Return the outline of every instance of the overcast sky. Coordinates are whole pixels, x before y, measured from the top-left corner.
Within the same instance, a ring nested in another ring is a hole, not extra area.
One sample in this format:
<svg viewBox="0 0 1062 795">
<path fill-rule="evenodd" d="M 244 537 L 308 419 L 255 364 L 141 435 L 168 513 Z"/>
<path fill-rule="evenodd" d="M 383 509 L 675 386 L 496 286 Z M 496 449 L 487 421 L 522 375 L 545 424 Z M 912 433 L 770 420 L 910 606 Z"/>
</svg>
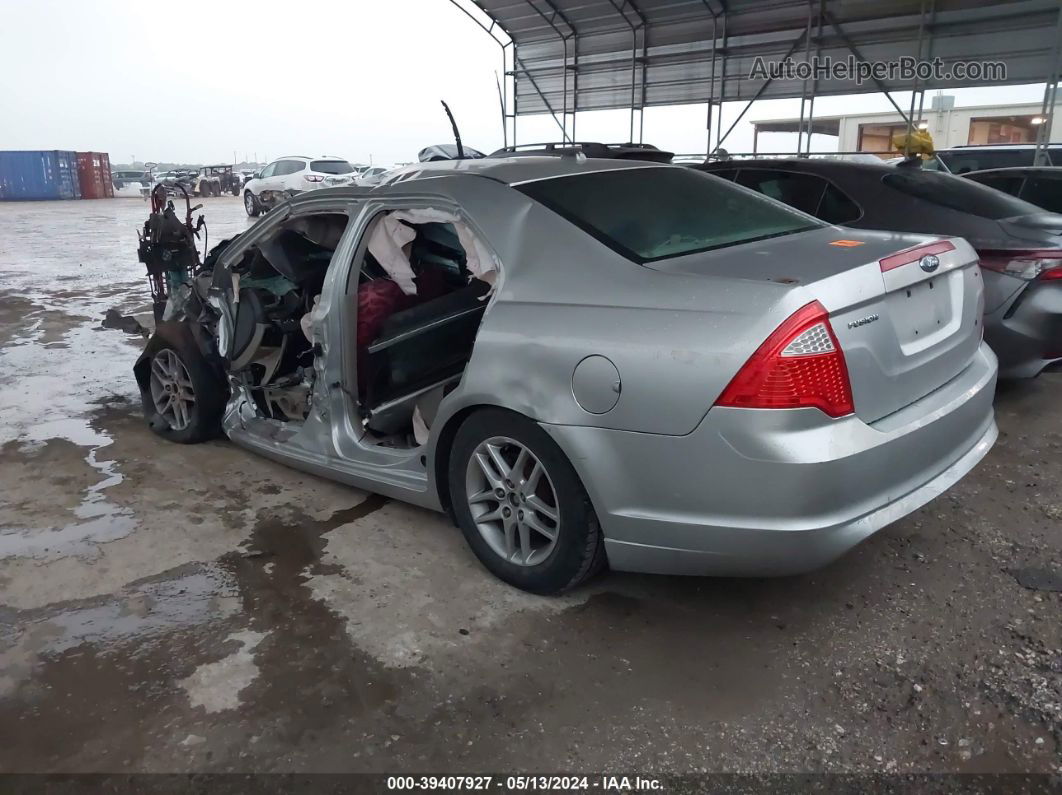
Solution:
<svg viewBox="0 0 1062 795">
<path fill-rule="evenodd" d="M 0 149 L 65 149 L 107 151 L 114 163 L 138 160 L 177 162 L 227 162 L 257 155 L 260 161 L 288 154 L 335 154 L 357 162 L 393 163 L 413 160 L 422 146 L 453 140 L 438 100 L 446 99 L 457 117 L 465 143 L 487 152 L 503 144 L 495 76 L 501 65 L 498 46 L 447 0 L 288 0 L 159 2 L 155 0 L 0 0 L 0 99 Z M 704 151 L 705 106 L 647 109 L 644 140 L 674 152 Z M 579 139 L 618 141 L 629 137 L 626 111 L 606 111 L 579 115 Z M 958 90 L 957 105 L 1041 100 L 1043 86 Z M 817 99 L 816 116 L 891 109 L 882 95 Z M 520 118 L 520 141 L 556 140 L 560 134 L 550 117 Z M 745 119 L 787 117 L 799 114 L 799 99 L 759 102 Z M 744 120 L 725 145 L 731 151 L 751 150 L 751 126 Z M 724 107 L 724 126 L 739 114 L 741 104 Z M 760 147 L 786 147 L 787 138 L 771 136 Z M 816 144 L 832 149 L 836 139 L 816 137 Z"/>
</svg>

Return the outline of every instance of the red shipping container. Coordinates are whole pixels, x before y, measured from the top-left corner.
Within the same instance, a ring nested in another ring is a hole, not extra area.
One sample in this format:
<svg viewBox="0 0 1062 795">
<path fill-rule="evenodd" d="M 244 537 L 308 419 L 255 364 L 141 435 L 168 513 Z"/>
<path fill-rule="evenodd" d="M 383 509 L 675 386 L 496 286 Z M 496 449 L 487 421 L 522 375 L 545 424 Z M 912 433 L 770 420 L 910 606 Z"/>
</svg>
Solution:
<svg viewBox="0 0 1062 795">
<path fill-rule="evenodd" d="M 81 199 L 95 199 L 113 197 L 113 187 L 110 174 L 109 159 L 107 155 L 96 152 L 77 152 L 79 182 L 81 190 Z"/>
<path fill-rule="evenodd" d="M 106 198 L 114 198 L 114 187 L 108 153 L 98 153 L 101 161 L 101 175 L 103 180 L 104 194 Z"/>
</svg>

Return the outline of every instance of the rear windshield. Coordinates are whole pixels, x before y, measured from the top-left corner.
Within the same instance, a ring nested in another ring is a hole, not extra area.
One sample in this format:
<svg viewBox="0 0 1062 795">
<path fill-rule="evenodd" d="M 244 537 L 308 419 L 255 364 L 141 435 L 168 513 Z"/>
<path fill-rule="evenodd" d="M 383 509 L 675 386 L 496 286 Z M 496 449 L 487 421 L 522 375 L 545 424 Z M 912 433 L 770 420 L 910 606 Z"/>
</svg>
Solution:
<svg viewBox="0 0 1062 795">
<path fill-rule="evenodd" d="M 1034 214 L 1041 211 L 1036 207 L 1000 191 L 980 184 L 971 180 L 939 172 L 929 172 L 918 170 L 897 169 L 894 173 L 885 174 L 882 179 L 886 185 L 905 194 L 948 208 L 994 220 L 1003 218 Z"/>
<path fill-rule="evenodd" d="M 335 174 L 347 174 L 353 172 L 354 168 L 349 162 L 341 160 L 318 160 L 310 162 L 310 170 L 318 173 Z"/>
<path fill-rule="evenodd" d="M 517 189 L 546 206 L 635 263 L 645 263 L 800 232 L 824 225 L 783 205 L 697 171 L 683 168 L 636 168 L 598 172 L 541 180 L 519 185 Z"/>
</svg>

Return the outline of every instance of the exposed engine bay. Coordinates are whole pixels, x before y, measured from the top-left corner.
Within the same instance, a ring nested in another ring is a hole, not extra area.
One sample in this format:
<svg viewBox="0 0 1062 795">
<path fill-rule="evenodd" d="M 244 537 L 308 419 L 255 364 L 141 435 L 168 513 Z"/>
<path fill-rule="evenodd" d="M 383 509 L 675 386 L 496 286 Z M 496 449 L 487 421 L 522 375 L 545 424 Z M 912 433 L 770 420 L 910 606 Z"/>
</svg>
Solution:
<svg viewBox="0 0 1062 795">
<path fill-rule="evenodd" d="M 176 210 L 165 185 L 159 184 L 150 192 L 151 212 L 142 230 L 138 230 L 138 258 L 147 269 L 156 323 L 163 319 L 168 300 L 183 288 L 187 288 L 202 269 L 196 241 L 202 229 L 206 245 L 206 223 L 202 214 L 194 225 L 191 215 L 203 205 L 191 206 L 189 193 L 182 184 L 177 186 L 185 201 L 185 218 L 182 222 L 177 216 Z"/>
<path fill-rule="evenodd" d="M 186 323 L 226 393 L 242 395 L 257 417 L 289 426 L 303 423 L 312 412 L 316 382 L 324 376 L 323 350 L 314 337 L 326 275 L 351 220 L 346 212 L 297 213 L 273 226 L 268 234 L 218 263 L 237 238 L 220 242 L 200 261 L 195 241 L 206 224 L 201 216 L 193 226 L 189 204 L 184 224 L 161 192 L 141 236 L 140 259 L 147 266 L 157 321 Z M 365 440 L 383 446 L 409 448 L 423 444 L 439 401 L 457 384 L 468 361 L 497 269 L 493 257 L 457 214 L 431 209 L 381 211 L 370 223 L 357 250 L 343 298 L 354 311 L 344 313 L 350 324 L 343 337 L 354 345 L 336 346 L 350 360 L 351 384 L 330 384 L 345 391 L 357 404 Z"/>
</svg>

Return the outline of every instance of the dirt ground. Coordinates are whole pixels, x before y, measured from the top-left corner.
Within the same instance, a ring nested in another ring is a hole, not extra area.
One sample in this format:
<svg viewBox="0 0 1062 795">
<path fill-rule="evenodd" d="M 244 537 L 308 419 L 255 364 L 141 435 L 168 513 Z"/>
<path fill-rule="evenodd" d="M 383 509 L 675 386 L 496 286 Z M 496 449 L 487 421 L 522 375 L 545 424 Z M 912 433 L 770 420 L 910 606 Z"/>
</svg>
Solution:
<svg viewBox="0 0 1062 795">
<path fill-rule="evenodd" d="M 720 580 L 607 574 L 565 598 L 537 598 L 506 587 L 483 571 L 445 517 L 283 468 L 221 441 L 190 447 L 161 442 L 142 423 L 131 368 L 143 338 L 100 326 L 107 309 L 150 315 L 134 232 L 147 213 L 140 199 L 0 205 L 0 772 L 358 771 L 883 772 L 1062 772 L 1062 375 L 1000 388 L 996 404 L 1002 436 L 984 463 L 948 493 L 872 538 L 836 564 L 812 575 L 777 580 Z M 248 226 L 238 198 L 205 200 L 213 241 Z"/>
</svg>

